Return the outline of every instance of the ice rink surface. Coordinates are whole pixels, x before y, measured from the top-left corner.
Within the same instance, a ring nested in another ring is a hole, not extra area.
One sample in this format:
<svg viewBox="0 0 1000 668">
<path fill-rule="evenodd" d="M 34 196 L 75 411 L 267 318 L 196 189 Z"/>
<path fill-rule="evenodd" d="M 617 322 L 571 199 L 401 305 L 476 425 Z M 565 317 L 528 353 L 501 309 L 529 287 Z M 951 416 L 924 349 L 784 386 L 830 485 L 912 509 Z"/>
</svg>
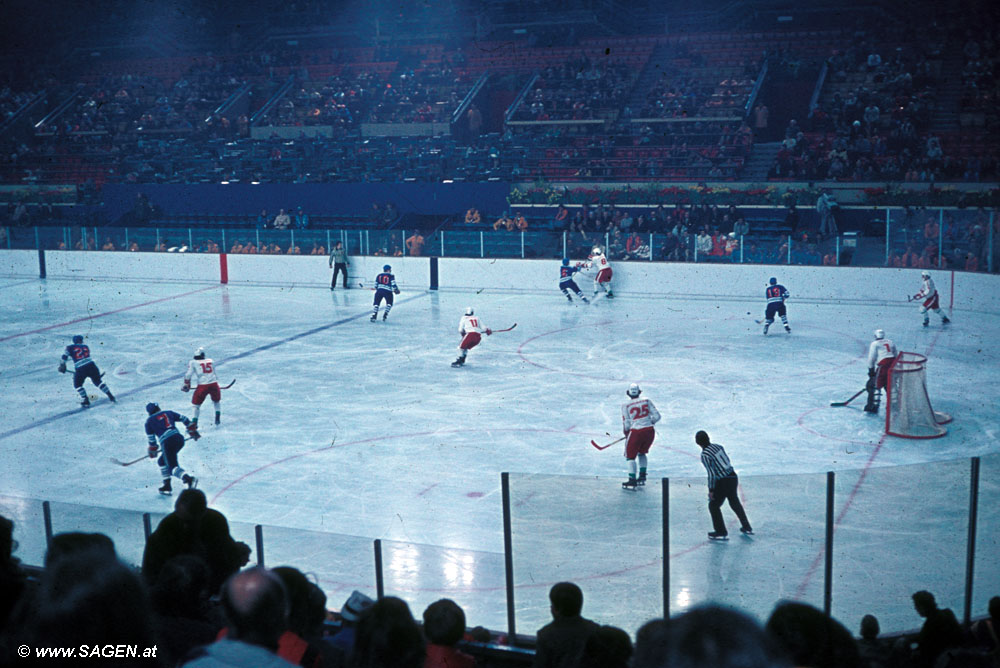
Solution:
<svg viewBox="0 0 1000 668">
<path fill-rule="evenodd" d="M 884 631 L 918 627 L 908 595 L 924 587 L 961 615 L 971 456 L 983 456 L 974 614 L 983 614 L 989 597 L 1000 593 L 997 559 L 1000 468 L 998 464 L 1000 317 L 957 310 L 947 330 L 935 318 L 925 330 L 913 306 L 788 302 L 791 336 L 775 325 L 770 336 L 761 336 L 762 299 L 620 297 L 586 306 L 568 304 L 558 291 L 505 292 L 409 291 L 398 297 L 388 321 L 369 322 L 372 291 L 115 281 L 1 279 L 0 512 L 16 517 L 24 561 L 37 564 L 45 544 L 38 538 L 39 499 L 52 501 L 54 530 L 105 530 L 132 563 L 141 556 L 141 512 L 169 513 L 174 499 L 158 495 L 159 471 L 149 460 L 123 469 L 108 459 L 132 460 L 145 454 L 144 407 L 148 400 L 190 416 L 190 395 L 180 392 L 182 373 L 198 345 L 216 362 L 221 383 L 237 382 L 223 397 L 222 427 L 211 427 L 211 404 L 202 409 L 202 441 L 187 443 L 179 460 L 233 525 L 234 534 L 253 545 L 253 524 L 263 524 L 268 565 L 290 564 L 315 574 L 335 608 L 357 587 L 373 593 L 372 539 L 383 539 L 387 592 L 407 598 L 417 615 L 435 599 L 448 595 L 464 607 L 470 624 L 505 629 L 500 471 L 510 472 L 518 632 L 532 633 L 549 620 L 547 590 L 556 580 L 576 580 L 586 593 L 584 615 L 634 631 L 643 621 L 662 614 L 661 478 L 670 478 L 670 607 L 675 612 L 709 599 L 737 605 L 764 619 L 779 598 L 796 598 L 822 606 L 826 471 L 837 471 L 833 613 L 854 631 L 864 612 L 878 614 Z M 880 326 L 900 349 L 928 355 L 928 388 L 935 408 L 955 416 L 946 438 L 922 441 L 883 437 L 884 420 L 862 413 L 863 396 L 846 408 L 829 407 L 865 386 L 867 345 Z M 731 532 L 728 544 L 709 543 L 705 476 L 692 435 L 702 428 L 725 447 L 741 477 L 741 493 L 757 535 L 740 538 L 732 511 L 723 508 Z M 638 493 L 621 490 L 625 467 L 620 444 L 599 452 L 589 441 L 608 442 L 621 436 L 620 407 L 633 380 L 662 413 L 650 459 L 650 484 Z M 114 406 L 89 385 L 95 406 L 81 411 L 69 376 L 55 371 L 72 334 L 83 334 L 119 403 Z M 461 314 L 471 304 L 489 328 L 518 327 L 485 338 L 463 368 L 453 369 Z"/>
</svg>

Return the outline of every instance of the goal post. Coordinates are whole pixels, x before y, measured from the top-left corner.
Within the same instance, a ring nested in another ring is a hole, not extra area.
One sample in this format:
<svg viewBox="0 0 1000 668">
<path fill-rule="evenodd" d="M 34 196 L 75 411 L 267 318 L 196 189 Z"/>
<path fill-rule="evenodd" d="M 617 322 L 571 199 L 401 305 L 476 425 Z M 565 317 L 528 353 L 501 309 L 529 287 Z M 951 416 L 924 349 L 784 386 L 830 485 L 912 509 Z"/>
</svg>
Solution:
<svg viewBox="0 0 1000 668">
<path fill-rule="evenodd" d="M 951 416 L 933 409 L 926 387 L 926 357 L 917 353 L 907 352 L 900 352 L 889 369 L 887 385 L 887 401 L 885 434 L 893 436 L 916 439 L 938 438 L 947 434 L 947 429 L 943 426 L 952 420 Z"/>
</svg>

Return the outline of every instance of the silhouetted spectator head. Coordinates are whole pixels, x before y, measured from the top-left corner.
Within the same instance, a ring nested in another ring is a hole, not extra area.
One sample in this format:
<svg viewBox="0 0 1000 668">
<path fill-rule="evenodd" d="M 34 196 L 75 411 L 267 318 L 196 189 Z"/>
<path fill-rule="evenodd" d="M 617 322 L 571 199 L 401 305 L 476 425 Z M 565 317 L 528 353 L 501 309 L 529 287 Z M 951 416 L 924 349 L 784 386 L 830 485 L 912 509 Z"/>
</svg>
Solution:
<svg viewBox="0 0 1000 668">
<path fill-rule="evenodd" d="M 92 550 L 102 552 L 111 559 L 117 558 L 113 542 L 108 536 L 100 533 L 64 532 L 53 536 L 48 546 L 45 557 L 45 568 L 47 569 L 57 561 L 63 558 Z"/>
<path fill-rule="evenodd" d="M 6 561 L 10 559 L 16 549 L 16 543 L 13 538 L 14 523 L 9 519 L 0 515 L 0 560 Z"/>
<path fill-rule="evenodd" d="M 424 633 L 430 643 L 439 645 L 454 646 L 465 634 L 466 620 L 464 612 L 460 606 L 450 599 L 441 599 L 427 606 L 423 614 Z"/>
<path fill-rule="evenodd" d="M 990 616 L 994 621 L 1000 619 L 1000 596 L 994 596 L 989 600 L 988 605 L 988 612 Z"/>
<path fill-rule="evenodd" d="M 561 582 L 556 584 L 550 589 L 549 596 L 551 604 L 551 610 L 553 617 L 574 617 L 580 615 L 583 604 L 583 595 L 582 591 L 576 584 L 568 582 Z"/>
<path fill-rule="evenodd" d="M 928 591 L 924 590 L 920 590 L 912 595 L 913 604 L 915 609 L 920 616 L 926 617 L 938 608 L 934 595 Z"/>
<path fill-rule="evenodd" d="M 185 519 L 189 520 L 198 517 L 203 514 L 207 507 L 207 499 L 203 491 L 195 488 L 196 489 L 184 489 L 178 497 L 174 507 L 176 513 Z"/>
<path fill-rule="evenodd" d="M 254 567 L 234 574 L 227 580 L 222 589 L 222 605 L 230 631 L 229 638 L 264 647 L 274 652 L 278 646 L 278 639 L 288 626 L 288 606 L 286 592 L 280 578 L 263 568 Z"/>
<path fill-rule="evenodd" d="M 860 628 L 860 635 L 863 639 L 870 640 L 876 639 L 880 633 L 880 626 L 877 619 L 874 615 L 867 614 L 862 618 Z"/>
<path fill-rule="evenodd" d="M 425 658 L 424 640 L 406 602 L 396 597 L 385 597 L 375 603 L 363 613 L 358 621 L 351 663 L 355 668 L 422 668 Z"/>
<path fill-rule="evenodd" d="M 153 646 L 157 642 L 150 603 L 141 579 L 104 547 L 95 545 L 60 555 L 46 567 L 35 601 L 35 613 L 32 626 L 37 644 L 73 647 L 116 645 L 136 645 L 141 648 Z M 142 657 L 132 659 L 116 659 L 115 665 L 158 665 L 157 661 Z"/>
<path fill-rule="evenodd" d="M 592 634 L 588 638 L 579 664 L 580 668 L 627 668 L 633 651 L 632 643 L 628 634 L 622 629 L 612 626 L 602 626 Z"/>
<path fill-rule="evenodd" d="M 786 601 L 778 604 L 765 625 L 767 631 L 785 650 L 794 665 L 815 668 L 852 668 L 860 665 L 860 657 L 856 642 L 848 630 L 840 623 L 812 606 L 798 602 Z"/>
<path fill-rule="evenodd" d="M 299 636 L 304 638 L 322 635 L 322 625 L 325 619 L 325 613 L 326 595 L 299 570 L 288 566 L 282 566 L 270 570 L 281 579 L 287 592 L 289 605 L 288 628 Z"/>
<path fill-rule="evenodd" d="M 211 594 L 209 587 L 210 569 L 205 560 L 193 555 L 179 555 L 168 560 L 160 571 L 150 591 L 154 609 L 161 615 L 175 617 L 198 618 L 202 616 Z"/>
<path fill-rule="evenodd" d="M 701 668 L 708 665 L 714 668 L 780 668 L 788 665 L 781 655 L 780 650 L 757 622 L 742 612 L 722 606 L 705 605 L 668 620 L 658 619 L 648 622 L 638 630 L 632 664 L 632 668 Z"/>
</svg>

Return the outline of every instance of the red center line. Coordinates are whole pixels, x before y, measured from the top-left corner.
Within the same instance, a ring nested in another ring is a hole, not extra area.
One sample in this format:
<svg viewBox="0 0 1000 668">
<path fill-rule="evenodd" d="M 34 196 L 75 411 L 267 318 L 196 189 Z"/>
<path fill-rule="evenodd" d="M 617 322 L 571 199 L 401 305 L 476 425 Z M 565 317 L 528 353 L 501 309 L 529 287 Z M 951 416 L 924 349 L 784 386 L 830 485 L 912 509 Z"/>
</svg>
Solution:
<svg viewBox="0 0 1000 668">
<path fill-rule="evenodd" d="M 839 526 L 849 510 L 857 493 L 864 482 L 873 463 L 886 439 L 887 435 L 883 434 L 876 446 L 849 495 L 846 502 L 834 522 L 834 531 Z M 796 592 L 794 600 L 802 600 L 807 587 L 823 559 L 826 552 L 825 546 L 819 551 Z"/>
<path fill-rule="evenodd" d="M 206 291 L 215 289 L 219 286 L 212 285 L 207 287 L 154 300 L 128 306 L 94 315 L 90 315 L 65 322 L 7 336 L 0 338 L 1 342 L 75 324 L 95 319 L 150 305 L 184 297 L 200 293 Z"/>
</svg>

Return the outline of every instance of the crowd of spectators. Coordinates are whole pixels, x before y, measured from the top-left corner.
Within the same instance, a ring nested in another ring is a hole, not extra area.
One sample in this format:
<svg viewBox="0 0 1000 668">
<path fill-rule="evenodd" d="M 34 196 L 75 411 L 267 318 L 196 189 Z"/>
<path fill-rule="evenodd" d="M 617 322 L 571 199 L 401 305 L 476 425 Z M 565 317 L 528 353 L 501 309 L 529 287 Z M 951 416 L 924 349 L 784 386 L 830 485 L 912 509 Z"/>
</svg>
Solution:
<svg viewBox="0 0 1000 668">
<path fill-rule="evenodd" d="M 538 81 L 515 111 L 513 119 L 519 121 L 574 120 L 607 118 L 616 114 L 623 104 L 626 96 L 635 80 L 635 71 L 627 66 L 610 64 L 595 64 L 585 57 L 546 68 L 540 73 Z"/>
<path fill-rule="evenodd" d="M 390 596 L 375 600 L 361 591 L 352 591 L 338 613 L 329 611 L 323 589 L 295 566 L 246 567 L 252 548 L 232 538 L 225 516 L 208 506 L 204 492 L 191 488 L 180 493 L 173 512 L 163 518 L 147 542 L 139 574 L 119 559 L 113 541 L 104 534 L 69 532 L 52 536 L 41 573 L 30 573 L 17 561 L 13 522 L 0 516 L 0 661 L 13 662 L 21 648 L 71 647 L 99 658 L 118 651 L 113 665 L 214 667 L 228 665 L 318 668 L 472 668 L 478 664 L 477 653 L 496 638 L 483 627 L 470 628 L 462 607 L 452 599 L 443 598 L 426 607 L 419 623 L 405 600 Z M 536 668 L 647 668 L 712 665 L 718 668 L 778 668 L 786 666 L 856 668 L 990 667 L 999 655 L 1000 596 L 989 600 L 988 616 L 966 628 L 926 590 L 912 594 L 915 616 L 924 620 L 918 632 L 889 638 L 881 636 L 878 620 L 870 614 L 861 619 L 858 639 L 838 620 L 803 602 L 779 601 L 763 625 L 737 608 L 706 603 L 671 618 L 648 620 L 637 629 L 634 643 L 626 630 L 592 620 L 600 611 L 584 614 L 584 592 L 573 582 L 558 582 L 548 591 L 552 621 L 537 630 L 532 666 Z"/>
<path fill-rule="evenodd" d="M 370 120 L 376 123 L 440 123 L 447 122 L 471 86 L 471 79 L 462 71 L 457 73 L 449 64 L 443 63 L 438 66 L 406 71 L 394 77 L 380 89 L 376 96 Z"/>
</svg>

